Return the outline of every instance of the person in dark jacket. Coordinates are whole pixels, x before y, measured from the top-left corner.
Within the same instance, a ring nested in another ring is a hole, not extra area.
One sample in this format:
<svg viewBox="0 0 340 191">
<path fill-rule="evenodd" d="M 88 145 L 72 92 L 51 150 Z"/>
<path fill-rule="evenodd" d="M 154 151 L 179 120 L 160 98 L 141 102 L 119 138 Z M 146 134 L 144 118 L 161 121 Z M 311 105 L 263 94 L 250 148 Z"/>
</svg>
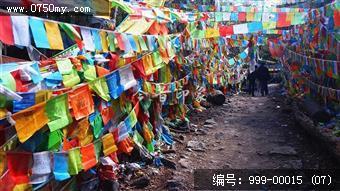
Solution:
<svg viewBox="0 0 340 191">
<path fill-rule="evenodd" d="M 260 66 L 257 71 L 257 79 L 259 80 L 260 84 L 261 94 L 262 96 L 267 95 L 268 95 L 268 81 L 270 80 L 270 76 L 268 68 L 263 64 L 265 63 L 261 63 Z"/>
<path fill-rule="evenodd" d="M 255 93 L 256 82 L 255 84 L 256 80 L 257 76 L 256 77 L 257 70 L 257 66 L 255 66 L 255 71 L 252 72 L 248 71 L 248 78 L 247 76 L 249 85 L 248 87 L 249 91 L 249 95 L 255 96 L 254 91 Z"/>
</svg>

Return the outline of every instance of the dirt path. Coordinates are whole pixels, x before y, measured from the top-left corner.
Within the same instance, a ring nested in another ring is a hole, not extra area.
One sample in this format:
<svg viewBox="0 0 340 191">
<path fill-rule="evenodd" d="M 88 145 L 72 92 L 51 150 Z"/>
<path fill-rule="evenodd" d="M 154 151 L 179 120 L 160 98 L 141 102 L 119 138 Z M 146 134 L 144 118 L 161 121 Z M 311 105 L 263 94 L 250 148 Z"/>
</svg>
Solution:
<svg viewBox="0 0 340 191">
<path fill-rule="evenodd" d="M 220 107 L 215 106 L 201 113 L 193 114 L 190 119 L 197 131 L 189 134 L 181 134 L 182 138 L 184 138 L 183 143 L 176 142 L 175 146 L 176 154 L 168 154 L 165 156 L 177 162 L 177 170 L 162 170 L 157 179 L 148 187 L 153 190 L 162 190 L 166 188 L 166 182 L 171 179 L 181 183 L 187 190 L 193 190 L 193 170 L 201 168 L 206 169 L 220 169 L 224 168 L 241 169 L 265 169 L 288 168 L 302 169 L 319 168 L 334 168 L 337 164 L 330 156 L 317 146 L 318 144 L 297 127 L 294 121 L 288 106 L 284 105 L 283 98 L 276 93 L 266 97 L 250 97 L 247 95 L 236 95 L 228 98 L 229 102 Z M 181 190 L 185 189 L 175 185 L 173 190 Z M 177 138 L 180 134 L 176 134 Z"/>
</svg>

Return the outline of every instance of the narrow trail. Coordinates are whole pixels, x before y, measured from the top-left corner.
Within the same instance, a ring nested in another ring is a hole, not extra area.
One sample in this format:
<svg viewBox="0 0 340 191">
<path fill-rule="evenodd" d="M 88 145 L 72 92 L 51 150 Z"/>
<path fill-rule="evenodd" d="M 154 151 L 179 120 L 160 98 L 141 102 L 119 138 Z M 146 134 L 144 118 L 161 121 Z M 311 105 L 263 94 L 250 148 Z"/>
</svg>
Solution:
<svg viewBox="0 0 340 191">
<path fill-rule="evenodd" d="M 183 184 L 187 190 L 193 190 L 194 185 L 193 174 L 193 169 L 273 169 L 280 168 L 303 169 L 322 169 L 333 168 L 338 165 L 324 149 L 319 148 L 318 144 L 314 139 L 310 137 L 296 125 L 289 106 L 285 103 L 283 98 L 277 92 L 275 87 L 274 92 L 267 97 L 251 97 L 247 95 L 236 95 L 228 98 L 229 102 L 221 106 L 214 106 L 201 113 L 193 114 L 190 119 L 194 126 L 197 125 L 197 131 L 189 134 L 182 134 L 184 137 L 183 143 L 175 143 L 176 153 L 165 155 L 177 163 L 177 170 L 171 170 L 171 172 L 162 171 L 157 182 L 154 183 L 150 189 L 158 189 L 162 190 L 166 188 L 166 180 L 172 179 Z M 194 143 L 201 143 L 198 145 L 194 145 L 190 148 L 187 146 Z M 216 124 L 207 124 L 209 121 Z"/>
</svg>

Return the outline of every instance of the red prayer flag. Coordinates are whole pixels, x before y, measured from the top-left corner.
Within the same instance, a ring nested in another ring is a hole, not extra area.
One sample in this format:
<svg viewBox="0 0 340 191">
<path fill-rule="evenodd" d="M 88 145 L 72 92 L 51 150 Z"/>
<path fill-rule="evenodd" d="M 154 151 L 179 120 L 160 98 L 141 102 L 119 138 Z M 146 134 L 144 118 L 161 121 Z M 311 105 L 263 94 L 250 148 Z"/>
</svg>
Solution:
<svg viewBox="0 0 340 191">
<path fill-rule="evenodd" d="M 239 12 L 238 17 L 238 21 L 246 21 L 246 13 L 244 12 Z"/>
<path fill-rule="evenodd" d="M 136 79 L 144 78 L 144 80 L 146 76 L 145 71 L 143 64 L 143 61 L 141 60 L 139 60 L 137 61 L 133 63 L 132 62 L 132 67 L 133 73 Z"/>
<path fill-rule="evenodd" d="M 15 183 L 14 183 L 12 178 L 9 172 L 8 171 L 4 173 L 4 176 L 3 174 L 1 179 L 0 177 L 0 185 L 1 191 L 13 191 L 14 187 L 15 187 Z"/>
<path fill-rule="evenodd" d="M 120 33 L 115 33 L 115 36 L 117 40 L 119 49 L 121 50 L 125 50 L 126 46 L 125 48 L 125 43 L 123 39 L 123 38 Z"/>
<path fill-rule="evenodd" d="M 148 32 L 152 35 L 158 35 L 159 34 L 161 30 L 161 26 L 158 22 L 154 22 L 149 29 L 149 31 Z"/>
<path fill-rule="evenodd" d="M 335 27 L 339 27 L 340 25 L 340 10 L 334 10 L 334 23 Z"/>
<path fill-rule="evenodd" d="M 0 41 L 1 41 L 6 44 L 10 45 L 14 45 L 14 39 L 12 27 L 12 23 L 11 18 L 10 16 L 6 14 L 0 13 Z"/>
<path fill-rule="evenodd" d="M 99 108 L 99 112 L 100 111 L 104 126 L 105 125 L 107 125 L 114 115 L 114 112 L 112 107 L 110 106 L 104 105 L 106 104 L 101 103 Z M 102 102 L 104 102 L 103 100 Z"/>
<path fill-rule="evenodd" d="M 82 163 L 84 171 L 86 171 L 95 166 L 97 163 L 96 157 L 95 150 L 93 143 L 90 144 L 80 148 Z"/>
<path fill-rule="evenodd" d="M 32 165 L 32 153 L 24 152 L 8 152 L 6 156 L 7 158 L 7 164 L 9 171 L 10 174 L 13 180 L 16 184 L 20 184 L 27 183 L 30 181 L 29 178 L 29 171 Z"/>
<path fill-rule="evenodd" d="M 97 66 L 96 64 L 96 69 L 98 77 L 102 77 L 110 73 L 110 71 L 103 67 Z"/>
<path fill-rule="evenodd" d="M 219 27 L 219 29 L 220 35 L 225 37 L 226 36 L 234 34 L 233 27 L 234 26 L 223 26 Z"/>
<path fill-rule="evenodd" d="M 111 58 L 108 64 L 108 65 L 110 69 L 110 71 L 112 71 L 116 69 L 117 68 L 117 64 L 119 60 L 119 56 L 115 54 L 111 53 L 109 53 Z"/>
<path fill-rule="evenodd" d="M 281 13 L 278 13 L 278 16 L 277 27 L 285 27 L 290 26 L 290 22 L 287 21 L 287 13 L 283 12 L 279 12 Z"/>
<path fill-rule="evenodd" d="M 83 85 L 85 86 L 80 87 L 69 93 L 69 96 L 70 104 L 73 110 L 74 117 L 78 120 L 89 115 L 94 112 L 94 105 L 91 92 L 88 85 Z"/>
<path fill-rule="evenodd" d="M 15 80 L 16 84 L 16 91 L 19 92 L 26 92 L 28 91 L 28 87 L 23 85 L 23 83 L 21 79 L 20 72 L 21 71 L 17 70 L 12 72 L 11 73 L 11 74 Z"/>
</svg>

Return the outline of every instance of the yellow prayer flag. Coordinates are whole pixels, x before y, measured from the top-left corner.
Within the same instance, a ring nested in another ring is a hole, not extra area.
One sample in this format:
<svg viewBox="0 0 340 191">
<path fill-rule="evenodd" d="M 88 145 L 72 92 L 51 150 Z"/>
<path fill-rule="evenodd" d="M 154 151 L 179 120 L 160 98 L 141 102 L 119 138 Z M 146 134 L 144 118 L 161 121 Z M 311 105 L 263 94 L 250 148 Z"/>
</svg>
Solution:
<svg viewBox="0 0 340 191">
<path fill-rule="evenodd" d="M 247 12 L 246 15 L 246 19 L 249 23 L 249 21 L 254 21 L 254 12 Z"/>
<path fill-rule="evenodd" d="M 141 46 L 138 39 L 138 36 L 134 35 L 131 37 L 133 37 L 133 41 L 134 40 L 138 50 L 137 49 L 137 53 L 140 53 L 141 51 Z"/>
<path fill-rule="evenodd" d="M 6 159 L 6 152 L 0 151 L 0 175 L 2 175 L 5 171 L 7 162 Z"/>
<path fill-rule="evenodd" d="M 29 191 L 33 190 L 32 187 L 32 186 L 33 185 L 29 184 L 23 183 L 25 184 L 21 184 L 15 185 L 15 188 L 14 186 L 13 191 Z"/>
<path fill-rule="evenodd" d="M 42 127 L 48 123 L 48 119 L 45 113 L 45 102 L 43 102 L 27 109 L 21 111 L 13 115 L 12 117 L 15 121 L 16 122 L 15 127 L 20 142 L 24 142 L 28 139 L 36 132 L 42 128 Z"/>
<path fill-rule="evenodd" d="M 100 31 L 101 42 L 103 50 L 103 52 L 108 52 L 108 48 L 107 35 L 105 31 Z"/>
<path fill-rule="evenodd" d="M 294 12 L 288 12 L 286 17 L 286 21 L 291 23 L 293 21 L 294 17 Z"/>
<path fill-rule="evenodd" d="M 6 116 L 7 111 L 6 108 L 0 108 L 0 118 L 5 118 Z"/>
<path fill-rule="evenodd" d="M 114 138 L 112 133 L 107 133 L 109 134 L 105 134 L 102 138 L 103 146 L 103 150 L 104 156 L 110 155 L 111 154 L 117 151 L 118 149 L 116 145 L 115 144 Z"/>
<path fill-rule="evenodd" d="M 45 25 L 47 36 L 49 43 L 51 49 L 58 50 L 64 50 L 63 42 L 62 39 L 59 27 L 58 28 L 58 23 L 53 22 L 45 21 Z"/>
<path fill-rule="evenodd" d="M 93 135 L 89 128 L 90 126 L 89 122 L 87 117 L 78 122 L 78 139 L 81 146 L 84 146 L 91 143 L 93 140 Z"/>
<path fill-rule="evenodd" d="M 40 90 L 42 91 L 38 91 L 36 94 L 35 98 L 35 102 L 36 104 L 47 101 L 49 99 L 52 97 L 52 92 L 48 90 Z"/>
<path fill-rule="evenodd" d="M 206 31 L 206 38 L 210 38 L 219 37 L 219 30 L 218 30 L 214 28 L 207 28 Z"/>
</svg>

